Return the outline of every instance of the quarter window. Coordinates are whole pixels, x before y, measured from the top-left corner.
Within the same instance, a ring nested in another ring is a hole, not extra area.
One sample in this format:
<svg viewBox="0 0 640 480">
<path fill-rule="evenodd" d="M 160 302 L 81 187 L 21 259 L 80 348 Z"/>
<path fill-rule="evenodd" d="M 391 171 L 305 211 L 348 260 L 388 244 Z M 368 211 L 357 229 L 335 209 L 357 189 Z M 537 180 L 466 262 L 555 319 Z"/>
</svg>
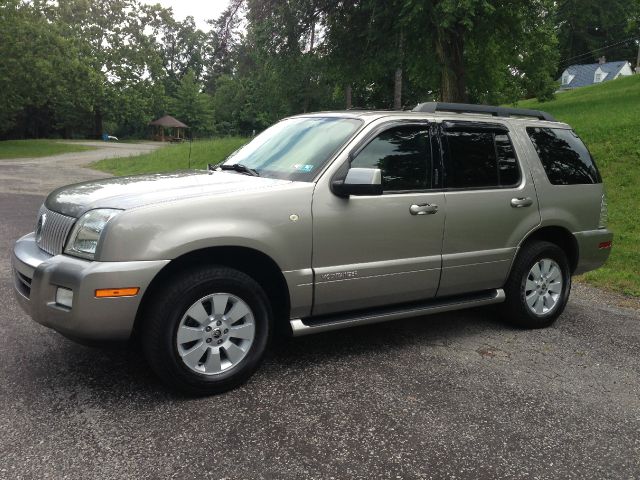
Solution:
<svg viewBox="0 0 640 480">
<path fill-rule="evenodd" d="M 432 171 L 430 140 L 427 126 L 400 126 L 383 131 L 363 148 L 351 162 L 351 167 L 364 168 L 379 168 L 382 173 L 382 183 L 384 191 L 418 190 L 431 188 L 431 169 Z"/>
<path fill-rule="evenodd" d="M 479 129 L 475 131 L 466 127 L 461 131 L 445 131 L 444 135 L 448 149 L 446 157 L 446 187 L 451 188 L 496 188 L 514 186 L 520 182 L 520 172 L 513 146 L 507 133 L 503 132 Z"/>
<path fill-rule="evenodd" d="M 528 127 L 527 132 L 537 152 L 550 183 L 556 185 L 588 184 L 601 183 L 601 178 L 594 161 L 585 145 L 572 130 L 567 129 Z"/>
</svg>

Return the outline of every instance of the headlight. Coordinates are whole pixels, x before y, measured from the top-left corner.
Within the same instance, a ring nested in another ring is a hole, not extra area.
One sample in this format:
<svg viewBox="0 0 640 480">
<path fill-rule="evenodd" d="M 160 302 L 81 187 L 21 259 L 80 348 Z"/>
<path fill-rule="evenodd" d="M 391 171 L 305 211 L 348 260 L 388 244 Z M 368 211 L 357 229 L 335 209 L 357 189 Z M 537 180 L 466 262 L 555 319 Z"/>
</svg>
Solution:
<svg viewBox="0 0 640 480">
<path fill-rule="evenodd" d="M 99 240 L 102 232 L 109 220 L 122 210 L 113 209 L 96 209 L 85 213 L 76 223 L 70 235 L 64 253 L 92 260 L 94 258 Z"/>
</svg>

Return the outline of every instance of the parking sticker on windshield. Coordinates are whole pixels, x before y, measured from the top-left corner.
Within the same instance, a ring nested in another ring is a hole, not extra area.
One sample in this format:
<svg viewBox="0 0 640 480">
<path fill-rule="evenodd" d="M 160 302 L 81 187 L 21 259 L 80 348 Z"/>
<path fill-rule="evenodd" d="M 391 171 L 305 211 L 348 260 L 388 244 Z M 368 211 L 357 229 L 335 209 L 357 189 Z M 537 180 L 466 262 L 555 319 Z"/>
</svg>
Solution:
<svg viewBox="0 0 640 480">
<path fill-rule="evenodd" d="M 312 171 L 314 167 L 314 165 L 308 164 L 295 164 L 294 167 L 295 170 L 301 172 L 308 173 Z"/>
</svg>

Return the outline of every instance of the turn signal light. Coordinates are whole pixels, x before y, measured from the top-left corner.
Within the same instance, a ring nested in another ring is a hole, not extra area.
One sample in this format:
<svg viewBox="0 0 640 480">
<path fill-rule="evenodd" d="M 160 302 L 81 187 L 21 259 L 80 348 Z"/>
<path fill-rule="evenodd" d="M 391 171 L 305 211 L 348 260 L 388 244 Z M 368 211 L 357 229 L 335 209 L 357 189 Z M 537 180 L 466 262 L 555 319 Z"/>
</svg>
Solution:
<svg viewBox="0 0 640 480">
<path fill-rule="evenodd" d="M 140 289 L 137 287 L 128 287 L 130 288 L 108 289 L 97 289 L 95 292 L 95 298 L 105 298 L 126 297 L 133 296 L 137 295 Z"/>
</svg>

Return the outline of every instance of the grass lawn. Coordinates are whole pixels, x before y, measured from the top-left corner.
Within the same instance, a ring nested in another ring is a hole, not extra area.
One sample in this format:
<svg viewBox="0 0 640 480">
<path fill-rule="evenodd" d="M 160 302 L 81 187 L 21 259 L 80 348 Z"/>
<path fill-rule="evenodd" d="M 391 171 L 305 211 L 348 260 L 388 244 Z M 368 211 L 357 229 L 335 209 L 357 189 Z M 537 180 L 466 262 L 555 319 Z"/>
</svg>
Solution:
<svg viewBox="0 0 640 480">
<path fill-rule="evenodd" d="M 192 143 L 170 144 L 151 153 L 127 158 L 118 158 L 101 160 L 91 165 L 90 167 L 116 175 L 127 175 L 157 172 L 165 172 L 191 168 L 206 169 L 208 163 L 216 164 L 222 161 L 231 153 L 247 142 L 248 138 L 238 137 L 227 137 L 218 139 L 197 141 Z M 190 161 L 188 156 L 191 148 Z"/>
<path fill-rule="evenodd" d="M 569 123 L 587 144 L 597 163 L 605 182 L 609 211 L 609 227 L 615 234 L 613 251 L 608 262 L 603 268 L 583 275 L 583 279 L 595 285 L 631 295 L 640 296 L 640 74 L 556 95 L 556 99 L 550 102 L 540 103 L 533 101 L 519 102 L 520 107 L 541 109 L 550 112 L 558 119 Z"/>
<path fill-rule="evenodd" d="M 11 140 L 7 141 L 0 141 L 0 159 L 29 158 L 41 157 L 66 153 L 85 151 L 95 149 L 91 146 L 79 145 L 71 143 L 62 143 L 56 140 Z"/>
</svg>

